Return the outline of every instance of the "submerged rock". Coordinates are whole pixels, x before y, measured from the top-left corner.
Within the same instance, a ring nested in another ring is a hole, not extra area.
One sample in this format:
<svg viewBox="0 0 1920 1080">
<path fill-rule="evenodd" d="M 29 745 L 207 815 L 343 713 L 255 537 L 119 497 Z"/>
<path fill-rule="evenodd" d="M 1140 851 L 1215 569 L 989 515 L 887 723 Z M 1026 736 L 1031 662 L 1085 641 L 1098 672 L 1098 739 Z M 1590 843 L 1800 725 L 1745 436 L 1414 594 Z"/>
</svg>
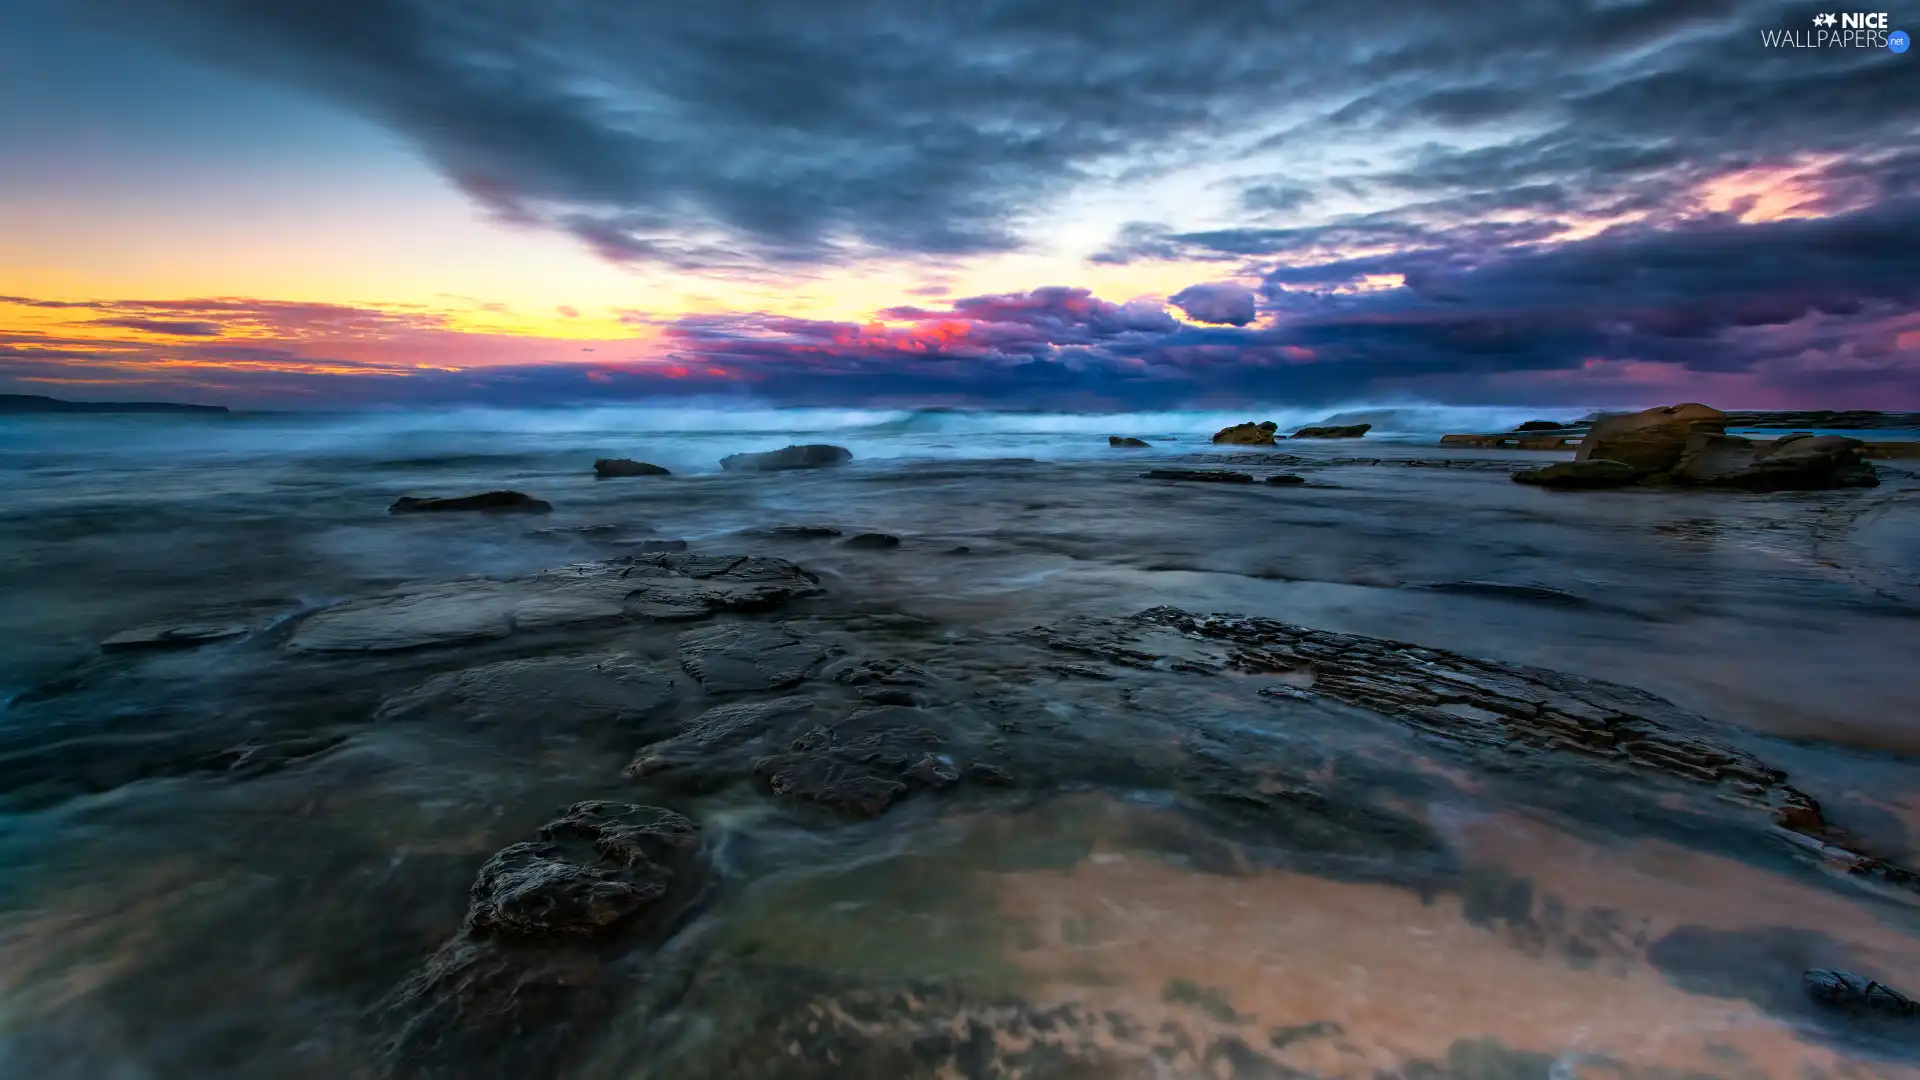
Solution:
<svg viewBox="0 0 1920 1080">
<path fill-rule="evenodd" d="M 959 784 L 964 767 L 946 736 L 934 726 L 932 714 L 910 707 L 887 706 L 858 710 L 836 723 L 814 727 L 789 743 L 785 750 L 756 761 L 753 772 L 765 791 L 777 797 L 814 804 L 857 819 L 876 817 L 915 790 L 939 790 Z"/>
<path fill-rule="evenodd" d="M 594 462 L 595 475 L 600 478 L 611 478 L 670 475 L 670 471 L 662 467 L 648 463 L 623 458 L 621 459 L 599 459 Z"/>
<path fill-rule="evenodd" d="M 515 491 L 499 490 L 470 496 L 447 498 L 402 497 L 389 507 L 390 514 L 449 512 L 501 512 L 546 513 L 553 510 L 552 504 Z"/>
<path fill-rule="evenodd" d="M 1576 461 L 1604 459 L 1625 463 L 1642 476 L 1668 472 L 1678 465 L 1694 432 L 1719 433 L 1724 432 L 1725 418 L 1721 411 L 1696 403 L 1646 409 L 1638 413 L 1603 416 L 1592 425 L 1576 450 Z"/>
<path fill-rule="evenodd" d="M 1300 429 L 1289 436 L 1294 439 L 1318 439 L 1357 438 L 1364 437 L 1371 428 L 1372 424 L 1308 426 Z"/>
<path fill-rule="evenodd" d="M 773 528 L 768 535 L 782 539 L 826 539 L 841 536 L 843 532 L 836 528 L 821 526 L 783 526 Z"/>
<path fill-rule="evenodd" d="M 778 471 L 839 466 L 853 459 L 851 452 L 841 447 L 823 444 L 789 446 L 777 451 L 735 454 L 723 458 L 720 463 L 724 471 Z"/>
<path fill-rule="evenodd" d="M 868 532 L 858 534 L 844 541 L 841 546 L 846 548 L 860 550 L 885 550 L 899 547 L 901 543 L 899 536 L 878 532 Z"/>
<path fill-rule="evenodd" d="M 1620 487 L 1635 484 L 1640 478 L 1640 473 L 1634 467 L 1618 461 L 1594 458 L 1586 460 L 1557 463 L 1540 468 L 1515 472 L 1511 478 L 1514 482 L 1559 489 L 1590 489 Z"/>
<path fill-rule="evenodd" d="M 108 652 L 188 648 L 245 635 L 251 629 L 246 623 L 226 622 L 185 622 L 151 624 L 119 632 L 101 642 L 101 649 Z"/>
<path fill-rule="evenodd" d="M 679 638 L 678 651 L 682 667 L 712 694 L 787 689 L 809 678 L 830 655 L 828 648 L 811 642 L 784 627 L 753 624 L 728 624 L 687 631 Z"/>
<path fill-rule="evenodd" d="M 92 735 L 64 738 L 23 749 L 0 751 L 0 811 L 19 813 L 56 805 L 71 798 L 104 793 L 146 780 L 196 776 L 243 780 L 273 773 L 342 746 L 347 735 L 306 731 L 262 732 L 235 744 L 232 732 L 215 729 Z"/>
<path fill-rule="evenodd" d="M 1291 485 L 1298 485 L 1306 483 L 1306 478 L 1295 474 L 1274 474 L 1266 477 L 1264 482 L 1270 485 L 1282 486 Z"/>
<path fill-rule="evenodd" d="M 1257 423 L 1249 422 L 1224 428 L 1211 437 L 1214 444 L 1266 446 L 1275 445 L 1278 424 L 1269 421 Z"/>
<path fill-rule="evenodd" d="M 1849 1012 L 1887 1017 L 1910 1018 L 1920 1014 L 1920 1005 L 1904 994 L 1886 985 L 1854 973 L 1833 969 L 1816 969 L 1805 972 L 1802 985 L 1814 1000 L 1824 1005 Z"/>
<path fill-rule="evenodd" d="M 698 619 L 723 611 L 763 611 L 819 589 L 815 579 L 795 564 L 777 558 L 661 552 L 631 555 L 605 562 L 576 564 L 509 581 L 471 579 L 423 586 L 382 596 L 356 600 L 317 613 L 297 627 L 287 646 L 295 652 L 375 652 L 471 643 L 522 633 L 588 624 Z"/>
<path fill-rule="evenodd" d="M 1132 437 L 1109 436 L 1109 447 L 1120 448 L 1149 448 L 1151 444 L 1143 440 Z"/>
<path fill-rule="evenodd" d="M 647 745 L 637 754 L 626 770 L 629 777 L 645 778 L 676 769 L 700 769 L 713 767 L 715 753 L 752 742 L 798 721 L 814 708 L 813 699 L 802 696 L 789 696 L 770 701 L 731 703 L 709 709 L 691 721 L 675 736 Z"/>
<path fill-rule="evenodd" d="M 1022 635 L 1056 649 L 1100 659 L 1127 669 L 1286 675 L 1270 696 L 1275 701 L 1333 700 L 1379 713 L 1442 737 L 1465 752 L 1495 755 L 1502 762 L 1551 753 L 1596 769 L 1646 773 L 1710 791 L 1704 806 L 1737 805 L 1757 811 L 1803 843 L 1809 857 L 1859 876 L 1915 888 L 1913 873 L 1845 850 L 1825 838 L 1830 832 L 1817 802 L 1786 783 L 1786 775 L 1739 748 L 1706 735 L 1711 723 L 1644 691 L 1545 669 L 1496 663 L 1441 650 L 1236 615 L 1198 616 L 1162 606 L 1119 620 L 1075 618 Z"/>
<path fill-rule="evenodd" d="M 388 699 L 375 715 L 381 721 L 423 719 L 501 728 L 517 735 L 615 734 L 662 711 L 675 698 L 674 678 L 634 654 L 616 653 L 608 655 L 541 657 L 505 660 L 435 676 L 415 689 Z"/>
<path fill-rule="evenodd" d="M 1219 483 L 1253 483 L 1253 477 L 1249 474 L 1224 470 L 1157 469 L 1140 474 L 1142 478 L 1162 480 Z"/>
</svg>

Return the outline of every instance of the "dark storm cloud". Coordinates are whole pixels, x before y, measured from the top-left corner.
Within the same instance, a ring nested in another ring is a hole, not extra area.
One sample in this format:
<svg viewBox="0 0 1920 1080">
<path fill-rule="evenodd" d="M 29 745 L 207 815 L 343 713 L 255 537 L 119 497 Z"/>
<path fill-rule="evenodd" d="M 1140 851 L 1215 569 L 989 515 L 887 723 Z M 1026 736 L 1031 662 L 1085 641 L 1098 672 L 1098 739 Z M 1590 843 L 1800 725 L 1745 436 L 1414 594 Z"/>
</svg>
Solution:
<svg viewBox="0 0 1920 1080">
<path fill-rule="evenodd" d="M 945 309 L 895 308 L 889 318 L 916 320 L 909 328 L 734 317 L 681 320 L 668 331 L 677 358 L 688 364 L 712 362 L 788 394 L 858 397 L 905 386 L 1034 403 L 1064 388 L 1132 404 L 1248 396 L 1312 402 L 1412 391 L 1461 400 L 1513 400 L 1529 392 L 1579 401 L 1623 365 L 1658 367 L 1675 381 L 1731 374 L 1776 391 L 1880 393 L 1912 405 L 1920 385 L 1920 254 L 1920 201 L 1909 198 L 1834 217 L 1745 224 L 1721 214 L 1674 225 L 1624 227 L 1556 247 L 1506 248 L 1469 229 L 1456 249 L 1443 244 L 1373 257 L 1306 264 L 1272 272 L 1264 287 L 1278 318 L 1270 327 L 1155 327 L 1153 318 L 1084 317 L 1022 316 L 1098 306 L 1096 299 L 1067 289 L 960 301 Z M 1405 285 L 1381 287 L 1364 279 L 1403 275 Z"/>
<path fill-rule="evenodd" d="M 1209 283 L 1190 286 L 1169 298 L 1169 302 L 1179 307 L 1191 318 L 1200 322 L 1243 326 L 1253 321 L 1256 310 L 1256 298 L 1251 290 L 1233 283 Z"/>
<path fill-rule="evenodd" d="M 404 133 L 461 188 L 503 220 L 563 229 L 609 259 L 689 268 L 829 262 L 875 251 L 945 256 L 1007 250 L 1022 244 L 1022 223 L 1063 208 L 1062 197 L 1089 175 L 1142 167 L 1157 154 L 1200 153 L 1261 130 L 1282 110 L 1312 116 L 1277 137 L 1309 160 L 1415 130 L 1529 128 L 1491 149 L 1457 150 L 1442 137 L 1418 170 L 1380 155 L 1311 181 L 1331 191 L 1364 177 L 1451 193 L 1526 184 L 1605 189 L 1652 172 L 1678 152 L 1702 170 L 1736 157 L 1864 146 L 1903 127 L 1892 102 L 1912 99 L 1915 66 L 1895 56 L 1760 50 L 1758 29 L 1799 24 L 1800 6 L 1755 0 L 1467 0 L 1419 5 L 1377 0 L 1331 5 L 1304 0 L 1226 0 L 1197 6 L 1162 0 L 999 0 L 943 5 L 870 0 L 538 3 L 489 0 L 92 0 L 92 9 L 222 62 L 323 93 Z M 1247 204 L 1292 211 L 1306 205 L 1302 180 L 1249 178 Z"/>
</svg>

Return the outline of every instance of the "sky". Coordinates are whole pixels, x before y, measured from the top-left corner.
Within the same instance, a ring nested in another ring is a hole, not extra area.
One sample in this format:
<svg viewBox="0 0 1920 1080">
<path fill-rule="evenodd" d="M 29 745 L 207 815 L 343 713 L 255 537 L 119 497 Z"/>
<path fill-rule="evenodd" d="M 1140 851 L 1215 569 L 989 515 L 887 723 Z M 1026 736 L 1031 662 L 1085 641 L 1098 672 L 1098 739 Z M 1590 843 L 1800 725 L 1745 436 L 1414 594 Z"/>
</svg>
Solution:
<svg viewBox="0 0 1920 1080">
<path fill-rule="evenodd" d="M 1888 49 L 1886 33 L 1821 42 L 1823 6 L 1735 0 L 1209 0 L 701 0 L 0 0 L 0 391 L 92 400 L 182 400 L 252 408 L 560 404 L 674 397 L 775 404 L 1107 409 L 1402 402 L 1920 409 L 1920 52 Z M 1887 19 L 1920 32 L 1920 6 Z"/>
</svg>

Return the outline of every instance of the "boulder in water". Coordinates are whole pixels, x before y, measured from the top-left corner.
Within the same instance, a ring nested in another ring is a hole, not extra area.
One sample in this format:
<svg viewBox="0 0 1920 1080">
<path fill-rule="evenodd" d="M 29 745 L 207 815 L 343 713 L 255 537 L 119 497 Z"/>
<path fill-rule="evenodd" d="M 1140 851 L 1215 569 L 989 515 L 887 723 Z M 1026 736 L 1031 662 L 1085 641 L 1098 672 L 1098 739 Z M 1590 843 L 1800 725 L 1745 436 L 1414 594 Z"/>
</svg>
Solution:
<svg viewBox="0 0 1920 1080">
<path fill-rule="evenodd" d="M 841 546 L 846 548 L 860 550 L 885 550 L 899 547 L 901 542 L 899 536 L 878 532 L 864 532 L 856 535 L 844 541 Z"/>
<path fill-rule="evenodd" d="M 497 490 L 469 496 L 452 498 L 438 498 L 402 497 L 389 507 L 390 514 L 449 512 L 502 512 L 543 513 L 552 512 L 552 504 L 515 491 Z"/>
<path fill-rule="evenodd" d="M 1695 402 L 1650 409 L 1637 413 L 1605 416 L 1594 423 L 1576 450 L 1576 460 L 1603 459 L 1625 463 L 1642 476 L 1668 472 L 1678 465 L 1692 435 L 1697 432 L 1719 434 L 1724 432 L 1725 416 L 1718 410 Z"/>
<path fill-rule="evenodd" d="M 613 478 L 670 475 L 670 471 L 663 467 L 630 459 L 597 459 L 594 464 L 595 475 L 599 478 Z"/>
<path fill-rule="evenodd" d="M 724 471 L 778 471 L 830 467 L 844 464 L 852 459 L 851 452 L 841 447 L 823 444 L 789 446 L 777 451 L 733 454 L 720 460 Z"/>
<path fill-rule="evenodd" d="M 1730 488 L 1758 492 L 1878 486 L 1878 474 L 1862 454 L 1863 442 L 1841 436 L 1788 436 L 1768 444 L 1756 444 L 1743 438 L 1708 432 L 1696 432 L 1689 438 L 1685 451 L 1668 477 L 1675 482 L 1692 485 Z"/>
<path fill-rule="evenodd" d="M 1521 423 L 1514 430 L 1518 432 L 1547 431 L 1556 431 L 1574 425 L 1554 421 L 1536 420 Z"/>
<path fill-rule="evenodd" d="M 1347 425 L 1328 425 L 1303 427 L 1294 433 L 1290 438 L 1299 439 L 1315 439 L 1358 438 L 1363 437 L 1371 428 L 1372 424 L 1362 423 Z"/>
<path fill-rule="evenodd" d="M 1116 448 L 1149 448 L 1151 444 L 1143 440 L 1133 437 L 1109 436 L 1109 446 Z"/>
<path fill-rule="evenodd" d="M 1216 444 L 1237 445 L 1275 445 L 1277 424 L 1270 421 L 1257 423 L 1248 422 L 1228 427 L 1221 430 L 1212 437 L 1212 442 Z"/>
</svg>

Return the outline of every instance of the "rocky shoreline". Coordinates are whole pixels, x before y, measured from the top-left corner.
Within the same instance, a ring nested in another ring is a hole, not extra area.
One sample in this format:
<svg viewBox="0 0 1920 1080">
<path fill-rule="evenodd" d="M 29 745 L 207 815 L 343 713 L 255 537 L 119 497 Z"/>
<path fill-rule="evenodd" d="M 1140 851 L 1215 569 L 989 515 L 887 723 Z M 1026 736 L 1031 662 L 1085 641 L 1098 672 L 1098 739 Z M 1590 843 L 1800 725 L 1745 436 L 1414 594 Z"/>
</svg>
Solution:
<svg viewBox="0 0 1920 1080">
<path fill-rule="evenodd" d="M 1546 1080 L 1570 1054 L 1605 1055 L 1618 1076 L 1796 1080 L 1805 1068 L 1869 1076 L 1920 1048 L 1899 975 L 1920 945 L 1903 927 L 1920 904 L 1911 842 L 1813 746 L 1761 734 L 1739 714 L 1637 686 L 1650 672 L 1620 663 L 1615 678 L 1493 654 L 1472 624 L 1510 620 L 1518 637 L 1619 623 L 1676 655 L 1712 642 L 1680 618 L 1756 579 L 1744 535 L 1801 536 L 1835 563 L 1840 523 L 1899 506 L 1914 481 L 1896 464 L 1882 487 L 1720 505 L 1710 488 L 1638 513 L 1514 488 L 1511 460 L 1389 447 L 1362 458 L 1306 438 L 1283 454 L 1226 447 L 1143 472 L 1135 453 L 1092 465 L 998 462 L 863 470 L 816 448 L 721 474 L 602 484 L 584 467 L 549 502 L 506 490 L 440 514 L 366 506 L 364 528 L 453 549 L 466 538 L 568 555 L 525 571 L 378 577 L 307 600 L 185 608 L 106 638 L 106 650 L 13 703 L 0 753 L 0 808 L 85 825 L 46 842 L 85 873 L 33 903 L 33 972 L 61 972 L 69 953 L 113 958 L 66 995 L 39 992 L 7 1052 L 35 1075 L 102 1075 L 106 1056 L 125 1051 L 159 1076 L 644 1078 L 1263 1077 Z M 1403 596 L 1452 621 L 1390 634 L 1342 625 L 1361 590 Z M 1807 555 L 1757 593 L 1867 596 Z M 1672 553 L 1652 610 L 1636 609 L 1650 551 Z M 719 499 L 751 509 L 751 525 L 714 528 Z M 1559 577 L 1514 575 L 1538 551 L 1554 551 Z M 1471 539 L 1493 555 L 1470 565 L 1454 549 Z M 1545 531 L 1540 502 L 1573 516 Z M 134 939 L 107 951 L 98 926 Z"/>
</svg>

